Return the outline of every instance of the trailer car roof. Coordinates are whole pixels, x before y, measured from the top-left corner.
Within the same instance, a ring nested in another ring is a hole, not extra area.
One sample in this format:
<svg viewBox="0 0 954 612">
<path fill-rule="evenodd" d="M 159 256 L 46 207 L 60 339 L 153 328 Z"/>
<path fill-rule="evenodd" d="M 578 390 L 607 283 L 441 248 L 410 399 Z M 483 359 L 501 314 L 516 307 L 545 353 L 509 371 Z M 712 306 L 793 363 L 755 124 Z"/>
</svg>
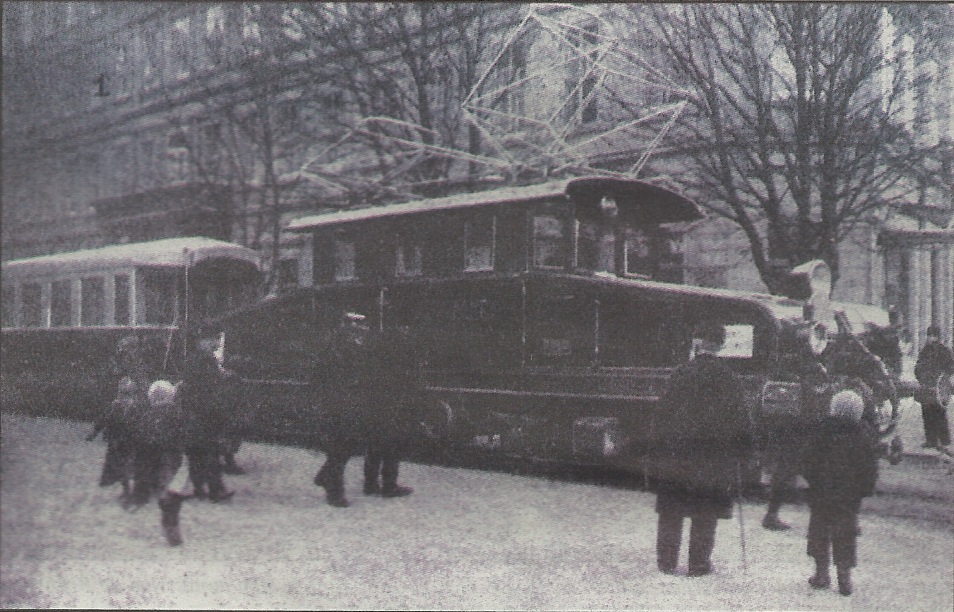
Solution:
<svg viewBox="0 0 954 612">
<path fill-rule="evenodd" d="M 232 243 L 205 237 L 183 237 L 136 243 L 109 246 L 98 248 L 47 255 L 8 261 L 2 264 L 4 276 L 39 276 L 125 267 L 148 266 L 175 267 L 184 265 L 184 253 L 189 252 L 194 263 L 213 258 L 223 258 L 241 260 L 259 267 L 260 261 L 258 253 L 251 249 Z"/>
</svg>

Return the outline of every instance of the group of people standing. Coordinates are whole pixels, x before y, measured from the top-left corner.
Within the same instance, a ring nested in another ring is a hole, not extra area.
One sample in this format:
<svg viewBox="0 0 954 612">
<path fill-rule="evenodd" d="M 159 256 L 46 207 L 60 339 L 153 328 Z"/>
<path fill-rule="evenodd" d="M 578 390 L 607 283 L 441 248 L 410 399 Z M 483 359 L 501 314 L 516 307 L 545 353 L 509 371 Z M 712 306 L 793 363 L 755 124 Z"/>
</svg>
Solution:
<svg viewBox="0 0 954 612">
<path fill-rule="evenodd" d="M 726 338 L 723 325 L 705 320 L 694 329 L 693 358 L 675 369 L 665 391 L 654 409 L 643 469 L 657 490 L 657 566 L 662 573 L 676 574 L 684 519 L 690 519 L 687 576 L 705 576 L 713 571 L 711 560 L 718 520 L 731 518 L 733 502 L 741 492 L 745 472 L 756 451 L 754 427 L 743 400 L 742 380 L 718 356 Z M 857 392 L 840 391 L 831 400 L 828 416 L 815 426 L 807 441 L 801 471 L 809 485 L 808 500 L 810 508 L 807 553 L 815 560 L 816 570 L 808 583 L 819 590 L 830 586 L 830 563 L 834 556 L 840 594 L 852 594 L 851 570 L 856 564 L 857 517 L 862 498 L 873 494 L 877 473 L 876 433 L 861 419 L 865 402 Z M 777 520 L 778 504 L 769 508 Z"/>
<path fill-rule="evenodd" d="M 391 498 L 407 496 L 413 492 L 411 488 L 398 484 L 399 464 L 404 447 L 413 434 L 415 411 L 422 405 L 423 375 L 423 359 L 407 328 L 399 327 L 386 331 L 372 331 L 361 314 L 347 311 L 320 357 L 314 381 L 318 401 L 322 406 L 323 423 L 321 445 L 326 454 L 326 460 L 314 478 L 314 483 L 325 489 L 328 505 L 341 508 L 351 505 L 345 496 L 344 473 L 347 462 L 355 455 L 364 454 L 364 494 Z"/>
<path fill-rule="evenodd" d="M 657 564 L 660 572 L 676 574 L 685 518 L 690 519 L 687 576 L 709 575 L 718 519 L 729 518 L 756 450 L 756 438 L 740 379 L 718 355 L 725 341 L 725 327 L 714 321 L 702 321 L 694 330 L 692 359 L 676 368 L 654 409 L 642 469 L 655 487 L 658 519 Z M 355 455 L 364 455 L 364 494 L 391 498 L 407 496 L 414 490 L 398 483 L 400 460 L 417 422 L 415 415 L 423 403 L 423 356 L 406 327 L 372 332 L 362 314 L 346 312 L 318 356 L 313 383 L 321 421 L 320 449 L 327 455 L 313 482 L 325 490 L 328 505 L 342 509 L 351 505 L 345 495 L 344 472 L 348 461 Z M 220 440 L 227 425 L 222 369 L 215 356 L 219 337 L 209 330 L 197 333 L 178 388 L 166 412 L 171 420 L 157 426 L 130 426 L 129 407 L 149 404 L 149 385 L 159 374 L 138 337 L 123 338 L 118 351 L 120 381 L 112 418 L 104 419 L 108 448 L 100 485 L 123 482 L 125 504 L 140 505 L 157 493 L 165 536 L 172 546 L 183 542 L 178 529 L 178 509 L 187 495 L 169 486 L 186 455 L 194 495 L 219 503 L 232 496 L 223 483 Z M 862 499 L 873 494 L 877 476 L 877 433 L 863 417 L 865 401 L 855 390 L 841 390 L 830 399 L 827 416 L 807 430 L 777 432 L 768 443 L 782 459 L 776 467 L 776 482 L 788 482 L 800 473 L 808 483 L 809 522 L 806 553 L 815 560 L 815 571 L 808 581 L 813 589 L 830 587 L 830 564 L 835 561 L 839 593 L 852 594 L 851 570 L 857 563 L 858 514 Z M 937 329 L 930 328 L 930 342 L 919 357 L 916 373 L 924 388 L 954 373 L 954 355 L 937 340 Z M 944 408 L 922 398 L 926 434 L 930 445 L 950 444 Z M 763 526 L 774 531 L 790 528 L 778 518 L 781 486 L 774 487 Z"/>
<path fill-rule="evenodd" d="M 174 386 L 166 380 L 162 365 L 166 360 L 162 348 L 137 336 L 123 337 L 117 348 L 116 363 L 119 380 L 116 398 L 96 424 L 90 440 L 101 430 L 108 444 L 99 484 L 106 487 L 119 482 L 123 488 L 121 503 L 125 509 L 138 509 L 155 496 L 161 512 L 161 527 L 168 543 L 175 546 L 183 542 L 179 524 L 179 514 L 183 500 L 193 497 L 217 503 L 229 500 L 235 492 L 225 488 L 223 470 L 241 473 L 234 461 L 235 446 L 228 431 L 229 416 L 225 409 L 224 373 L 214 354 L 220 340 L 212 329 L 197 329 L 189 337 L 190 350 L 181 373 L 181 381 Z M 183 463 L 183 456 L 187 459 L 188 480 L 192 487 L 172 485 Z M 221 461 L 223 453 L 227 456 L 224 466 Z M 229 443 L 223 450 L 222 441 Z"/>
</svg>

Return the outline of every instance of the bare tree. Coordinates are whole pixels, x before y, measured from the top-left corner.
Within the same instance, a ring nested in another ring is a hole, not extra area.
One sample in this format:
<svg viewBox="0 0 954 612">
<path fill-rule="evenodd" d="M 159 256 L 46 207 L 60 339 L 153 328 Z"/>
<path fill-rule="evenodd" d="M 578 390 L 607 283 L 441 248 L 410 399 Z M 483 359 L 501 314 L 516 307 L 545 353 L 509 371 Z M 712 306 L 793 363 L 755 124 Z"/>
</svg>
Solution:
<svg viewBox="0 0 954 612">
<path fill-rule="evenodd" d="M 352 130 L 360 144 L 354 157 L 367 159 L 363 168 L 351 168 L 352 178 L 362 178 L 364 193 L 355 182 L 349 200 L 373 200 L 388 193 L 375 193 L 368 178 L 374 177 L 382 186 L 395 181 L 425 193 L 432 187 L 442 185 L 454 170 L 454 160 L 427 152 L 429 147 L 476 153 L 480 147 L 477 132 L 466 125 L 459 105 L 477 81 L 490 37 L 515 18 L 518 7 L 486 3 L 316 3 L 297 6 L 285 17 L 297 33 L 297 50 L 307 59 L 313 82 L 306 97 L 323 109 L 326 122 L 337 127 L 339 135 Z"/>
<path fill-rule="evenodd" d="M 729 219 L 744 232 L 760 276 L 772 293 L 784 291 L 788 270 L 815 257 L 826 261 L 838 279 L 838 243 L 872 212 L 905 197 L 905 179 L 923 155 L 904 115 L 903 93 L 914 85 L 902 50 L 886 54 L 882 6 L 800 3 L 689 6 L 657 5 L 633 10 L 649 12 L 651 27 L 661 48 L 659 60 L 691 89 L 690 110 L 680 117 L 681 136 L 692 187 L 712 213 Z"/>
</svg>

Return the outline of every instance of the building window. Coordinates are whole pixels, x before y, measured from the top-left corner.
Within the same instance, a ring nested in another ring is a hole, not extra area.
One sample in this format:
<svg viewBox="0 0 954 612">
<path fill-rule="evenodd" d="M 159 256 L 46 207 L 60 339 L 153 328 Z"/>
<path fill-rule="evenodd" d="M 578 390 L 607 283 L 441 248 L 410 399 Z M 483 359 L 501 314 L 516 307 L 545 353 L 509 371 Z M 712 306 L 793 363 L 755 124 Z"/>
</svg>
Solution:
<svg viewBox="0 0 954 612">
<path fill-rule="evenodd" d="M 130 324 L 130 281 L 128 275 L 116 275 L 114 281 L 114 321 L 116 325 L 126 325 Z"/>
<path fill-rule="evenodd" d="M 398 276 L 419 276 L 423 273 L 422 260 L 422 249 L 421 245 L 413 240 L 413 237 L 406 233 L 398 233 L 395 256 L 395 274 Z"/>
<path fill-rule="evenodd" d="M 540 212 L 533 217 L 533 263 L 535 267 L 562 268 L 566 266 L 568 257 L 567 223 L 565 219 L 555 213 Z"/>
<path fill-rule="evenodd" d="M 40 284 L 36 283 L 26 283 L 21 286 L 22 300 L 22 319 L 24 327 L 41 327 L 45 326 L 45 320 L 42 301 L 42 288 Z"/>
<path fill-rule="evenodd" d="M 105 324 L 105 286 L 103 277 L 90 277 L 81 279 L 81 325 L 88 326 L 100 326 Z"/>
<path fill-rule="evenodd" d="M 480 217 L 466 221 L 464 225 L 464 250 L 465 254 L 464 271 L 488 271 L 494 268 L 495 219 L 495 215 L 489 217 Z"/>
<path fill-rule="evenodd" d="M 192 56 L 191 18 L 187 16 L 176 21 L 173 25 L 171 35 L 169 39 L 171 46 L 168 56 L 173 63 L 176 76 L 181 79 L 186 78 L 190 75 Z"/>
<path fill-rule="evenodd" d="M 67 280 L 54 281 L 51 286 L 51 300 L 50 323 L 51 327 L 68 326 L 72 325 L 72 281 L 67 279 Z"/>
<path fill-rule="evenodd" d="M 334 280 L 339 281 L 348 280 L 352 280 L 356 278 L 356 250 L 354 240 L 343 233 L 339 233 L 334 238 Z"/>
<path fill-rule="evenodd" d="M 12 327 L 16 325 L 15 316 L 15 286 L 11 284 L 4 284 L 2 287 L 2 327 Z"/>
</svg>

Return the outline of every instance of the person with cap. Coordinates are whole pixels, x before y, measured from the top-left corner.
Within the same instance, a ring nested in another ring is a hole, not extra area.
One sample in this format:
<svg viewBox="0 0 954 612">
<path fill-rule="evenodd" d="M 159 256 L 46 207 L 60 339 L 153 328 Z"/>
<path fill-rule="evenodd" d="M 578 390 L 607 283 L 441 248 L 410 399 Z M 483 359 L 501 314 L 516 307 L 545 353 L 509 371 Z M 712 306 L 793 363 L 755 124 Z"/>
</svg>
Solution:
<svg viewBox="0 0 954 612">
<path fill-rule="evenodd" d="M 409 327 L 399 326 L 391 330 L 373 335 L 370 345 L 371 369 L 377 373 L 370 382 L 371 401 L 366 406 L 367 411 L 365 422 L 368 447 L 364 459 L 364 494 L 392 498 L 410 495 L 414 489 L 397 483 L 401 455 L 412 434 L 414 416 L 422 403 L 423 379 L 423 363 L 418 348 L 412 340 Z"/>
<path fill-rule="evenodd" d="M 344 474 L 346 464 L 352 456 L 363 453 L 367 446 L 362 421 L 370 407 L 370 387 L 376 374 L 371 368 L 368 343 L 369 329 L 362 314 L 348 311 L 344 313 L 330 340 L 328 347 L 321 356 L 314 374 L 314 387 L 320 404 L 324 406 L 321 445 L 326 455 L 326 460 L 314 478 L 314 484 L 325 489 L 327 503 L 333 507 L 344 508 L 351 504 L 345 497 Z"/>
<path fill-rule="evenodd" d="M 855 390 L 842 390 L 832 397 L 828 416 L 819 423 L 807 447 L 803 475 L 809 486 L 807 497 L 810 511 L 807 539 L 807 554 L 815 560 L 815 574 L 809 578 L 810 587 L 817 589 L 827 589 L 831 583 L 829 570 L 832 556 L 836 565 L 839 592 L 846 596 L 852 593 L 851 571 L 856 565 L 857 518 L 862 499 L 873 494 L 878 473 L 876 448 L 874 442 L 876 435 L 871 426 L 861 419 L 865 401 Z"/>
<path fill-rule="evenodd" d="M 225 426 L 224 387 L 223 375 L 215 354 L 219 341 L 219 333 L 211 327 L 200 327 L 192 337 L 193 346 L 184 367 L 181 392 L 183 409 L 188 420 L 186 452 L 189 473 L 195 497 L 199 499 L 207 499 L 215 503 L 228 501 L 235 492 L 226 488 L 222 476 L 222 467 L 219 460 L 219 438 Z"/>
<path fill-rule="evenodd" d="M 725 340 L 725 328 L 716 321 L 702 321 L 693 332 L 694 356 L 674 370 L 664 392 L 653 410 L 646 455 L 642 466 L 657 491 L 656 510 L 658 514 L 657 565 L 661 572 L 675 574 L 678 561 L 683 522 L 687 516 L 691 520 L 688 560 L 688 577 L 704 576 L 712 572 L 711 556 L 714 548 L 717 519 L 731 518 L 733 498 L 741 482 L 740 467 L 751 460 L 754 444 L 750 420 L 743 403 L 743 389 L 740 379 L 718 356 Z"/>
<path fill-rule="evenodd" d="M 915 367 L 915 376 L 920 386 L 917 398 L 921 405 L 926 448 L 939 448 L 948 446 L 951 441 L 946 409 L 943 403 L 944 399 L 939 397 L 939 391 L 951 388 L 941 382 L 941 377 L 951 377 L 954 373 L 954 355 L 949 347 L 945 346 L 940 339 L 940 327 L 931 324 L 926 331 L 927 342 L 920 352 Z"/>
</svg>

